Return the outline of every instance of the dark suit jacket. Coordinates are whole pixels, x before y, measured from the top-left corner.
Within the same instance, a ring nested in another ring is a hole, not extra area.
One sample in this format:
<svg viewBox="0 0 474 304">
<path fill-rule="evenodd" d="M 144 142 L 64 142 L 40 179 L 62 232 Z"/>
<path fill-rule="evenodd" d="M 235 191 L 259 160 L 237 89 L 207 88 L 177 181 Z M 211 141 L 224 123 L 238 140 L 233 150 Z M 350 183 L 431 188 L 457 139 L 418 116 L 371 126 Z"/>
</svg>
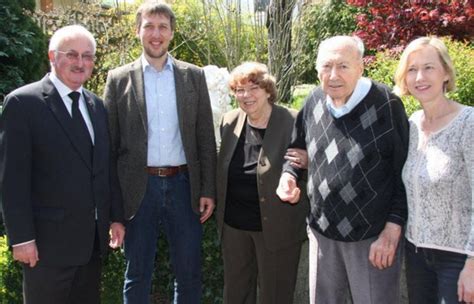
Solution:
<svg viewBox="0 0 474 304">
<path fill-rule="evenodd" d="M 121 206 L 112 206 L 110 199 L 109 168 L 109 142 L 106 113 L 101 100 L 89 91 L 84 90 L 84 95 L 95 134 L 95 142 L 92 168 L 88 161 L 72 130 L 72 120 L 60 96 L 47 75 L 42 80 L 17 89 L 6 97 L 0 123 L 0 180 L 6 229 L 10 244 L 16 244 L 35 239 L 38 248 L 40 264 L 56 266 L 84 265 L 88 262 L 92 253 L 96 230 L 95 209 L 97 205 L 97 224 L 101 248 L 104 253 L 107 249 L 110 220 L 120 221 L 122 217 Z"/>
<path fill-rule="evenodd" d="M 272 251 L 282 249 L 306 238 L 306 224 L 305 219 L 309 212 L 309 205 L 306 195 L 306 184 L 302 180 L 299 185 L 302 190 L 301 201 L 294 205 L 281 201 L 275 192 L 278 185 L 284 160 L 284 155 L 289 144 L 296 111 L 274 105 L 264 138 L 258 161 L 257 172 L 257 184 L 260 202 L 262 229 L 266 248 Z M 219 230 L 219 234 L 221 235 L 223 225 L 227 190 L 228 168 L 245 123 L 247 115 L 240 109 L 229 111 L 223 116 L 220 128 L 221 134 L 221 144 L 218 157 L 217 170 L 217 209 L 216 213 Z"/>
<path fill-rule="evenodd" d="M 141 59 L 111 71 L 107 79 L 104 96 L 105 105 L 109 115 L 109 122 L 111 133 L 112 159 L 117 172 L 121 191 L 114 193 L 114 200 L 123 202 L 126 218 L 130 219 L 135 215 L 145 194 L 147 179 L 147 137 L 148 125 L 145 97 L 144 80 Z M 179 126 L 190 177 L 191 193 L 191 202 L 193 210 L 199 214 L 199 197 L 215 197 L 215 173 L 216 149 L 211 107 L 204 71 L 193 65 L 173 59 L 173 63 Z"/>
</svg>

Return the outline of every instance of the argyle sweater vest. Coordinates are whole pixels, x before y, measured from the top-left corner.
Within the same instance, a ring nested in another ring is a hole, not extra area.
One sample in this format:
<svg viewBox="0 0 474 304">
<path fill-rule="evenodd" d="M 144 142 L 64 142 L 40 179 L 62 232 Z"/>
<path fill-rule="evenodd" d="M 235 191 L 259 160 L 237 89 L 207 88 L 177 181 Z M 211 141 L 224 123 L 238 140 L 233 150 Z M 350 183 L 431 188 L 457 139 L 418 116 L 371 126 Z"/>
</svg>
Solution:
<svg viewBox="0 0 474 304">
<path fill-rule="evenodd" d="M 319 232 L 330 239 L 342 241 L 358 241 L 378 235 L 388 221 L 404 225 L 407 215 L 406 197 L 401 178 L 401 171 L 406 158 L 408 143 L 408 124 L 405 111 L 400 99 L 391 93 L 390 89 L 384 85 L 374 82 L 366 97 L 349 113 L 339 118 L 333 118 L 327 107 L 325 94 L 320 87 L 316 88 L 307 99 L 295 122 L 291 147 L 306 148 L 309 158 L 307 192 L 311 203 L 311 211 L 307 222 Z M 302 172 L 285 163 L 284 170 L 298 176 Z"/>
</svg>

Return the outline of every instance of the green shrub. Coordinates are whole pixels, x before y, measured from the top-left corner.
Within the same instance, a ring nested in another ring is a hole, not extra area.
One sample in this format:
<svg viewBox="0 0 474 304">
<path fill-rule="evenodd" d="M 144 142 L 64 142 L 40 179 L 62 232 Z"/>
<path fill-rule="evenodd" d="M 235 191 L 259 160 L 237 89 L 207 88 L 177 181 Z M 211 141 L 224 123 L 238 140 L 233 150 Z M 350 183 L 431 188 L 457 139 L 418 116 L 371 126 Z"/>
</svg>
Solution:
<svg viewBox="0 0 474 304">
<path fill-rule="evenodd" d="M 6 237 L 4 236 L 0 236 L 0 304 L 22 304 L 22 288 L 21 271 L 21 267 L 18 263 L 13 261 L 13 258 L 10 250 L 8 249 Z"/>
<path fill-rule="evenodd" d="M 3 26 L 0 29 L 0 103 L 2 102 L 5 95 L 20 86 L 39 79 L 43 76 L 47 69 L 47 50 L 45 37 L 41 30 L 31 18 L 23 13 L 23 8 L 31 8 L 32 1 L 20 1 L 0 0 L 0 22 Z"/>
<path fill-rule="evenodd" d="M 472 60 L 474 57 L 474 47 L 472 45 L 457 41 L 453 41 L 447 38 L 442 38 L 448 48 L 449 53 L 455 66 L 457 77 L 456 85 L 458 90 L 448 93 L 448 97 L 463 104 L 473 106 L 474 104 L 474 64 Z M 367 65 L 366 70 L 368 77 L 372 79 L 386 84 L 391 87 L 394 87 L 393 77 L 399 61 L 400 54 L 386 51 L 377 53 L 373 62 Z M 415 110 L 420 109 L 419 103 L 412 96 L 406 96 L 402 98 L 408 115 L 411 115 Z"/>
<path fill-rule="evenodd" d="M 125 261 L 122 250 L 117 250 L 112 252 L 108 255 L 104 261 L 102 271 L 101 299 L 101 303 L 106 304 L 111 304 L 122 303 L 122 294 L 124 277 L 125 265 Z"/>
</svg>

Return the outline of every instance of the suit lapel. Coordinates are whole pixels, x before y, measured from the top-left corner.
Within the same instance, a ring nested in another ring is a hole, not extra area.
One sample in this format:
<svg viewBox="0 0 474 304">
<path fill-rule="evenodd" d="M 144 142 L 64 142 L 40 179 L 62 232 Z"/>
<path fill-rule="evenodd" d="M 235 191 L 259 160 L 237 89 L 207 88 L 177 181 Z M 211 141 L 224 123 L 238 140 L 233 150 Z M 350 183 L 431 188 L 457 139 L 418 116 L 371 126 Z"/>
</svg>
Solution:
<svg viewBox="0 0 474 304">
<path fill-rule="evenodd" d="M 101 117 L 97 111 L 97 107 L 91 95 L 85 90 L 83 90 L 83 94 L 87 107 L 94 132 L 93 158 L 93 172 L 97 171 L 102 164 L 97 160 L 101 159 L 101 155 L 100 155 L 103 151 L 104 140 L 102 137 L 102 133 L 103 131 L 101 127 L 102 125 L 100 122 Z"/>
<path fill-rule="evenodd" d="M 145 132 L 147 135 L 148 125 L 147 118 L 146 101 L 144 87 L 144 80 L 142 64 L 139 58 L 137 61 L 135 61 L 130 72 L 130 76 L 132 84 L 132 89 L 135 95 L 133 99 L 136 102 Z"/>
<path fill-rule="evenodd" d="M 221 147 L 221 151 L 220 151 L 229 164 L 236 148 L 238 141 L 243 129 L 246 119 L 247 115 L 241 110 L 239 110 L 239 114 L 236 123 L 235 121 L 235 126 L 231 129 L 227 130 L 226 134 L 221 134 L 223 135 L 222 142 L 226 142 L 226 145 Z"/>
<path fill-rule="evenodd" d="M 262 169 L 260 168 L 266 166 L 270 157 L 272 153 L 277 151 L 272 143 L 278 142 L 277 138 L 281 135 L 281 127 L 280 122 L 281 124 L 280 112 L 277 106 L 272 105 L 272 112 L 270 117 L 268 123 L 259 156 L 259 165 L 257 170 Z"/>
<path fill-rule="evenodd" d="M 71 142 L 73 146 L 78 152 L 88 168 L 91 169 L 89 159 L 86 152 L 80 144 L 75 133 L 73 132 L 74 128 L 71 117 L 65 106 L 61 97 L 51 81 L 47 75 L 43 80 L 43 96 L 46 104 L 51 110 L 62 127 L 67 136 Z"/>
</svg>

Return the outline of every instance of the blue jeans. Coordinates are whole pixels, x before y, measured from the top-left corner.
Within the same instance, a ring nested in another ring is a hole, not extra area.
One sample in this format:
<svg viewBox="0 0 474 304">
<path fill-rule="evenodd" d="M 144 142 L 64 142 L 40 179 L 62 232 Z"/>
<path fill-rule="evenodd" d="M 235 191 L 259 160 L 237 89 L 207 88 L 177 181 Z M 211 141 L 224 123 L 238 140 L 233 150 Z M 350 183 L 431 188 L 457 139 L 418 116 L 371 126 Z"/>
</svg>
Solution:
<svg viewBox="0 0 474 304">
<path fill-rule="evenodd" d="M 407 240 L 406 243 L 406 271 L 409 302 L 415 304 L 425 304 L 441 303 L 445 304 L 458 303 L 457 288 L 457 283 L 460 273 L 464 266 L 467 255 L 447 251 L 416 247 Z"/>
<path fill-rule="evenodd" d="M 162 227 L 169 245 L 170 258 L 175 279 L 174 304 L 200 303 L 202 294 L 201 253 L 202 227 L 198 215 L 194 213 L 191 206 L 189 177 L 188 173 L 184 172 L 171 177 L 149 176 L 145 196 L 136 215 L 127 225 L 124 246 L 127 266 L 125 275 L 124 292 L 124 304 L 144 304 L 149 303 L 149 297 L 160 225 Z"/>
</svg>

